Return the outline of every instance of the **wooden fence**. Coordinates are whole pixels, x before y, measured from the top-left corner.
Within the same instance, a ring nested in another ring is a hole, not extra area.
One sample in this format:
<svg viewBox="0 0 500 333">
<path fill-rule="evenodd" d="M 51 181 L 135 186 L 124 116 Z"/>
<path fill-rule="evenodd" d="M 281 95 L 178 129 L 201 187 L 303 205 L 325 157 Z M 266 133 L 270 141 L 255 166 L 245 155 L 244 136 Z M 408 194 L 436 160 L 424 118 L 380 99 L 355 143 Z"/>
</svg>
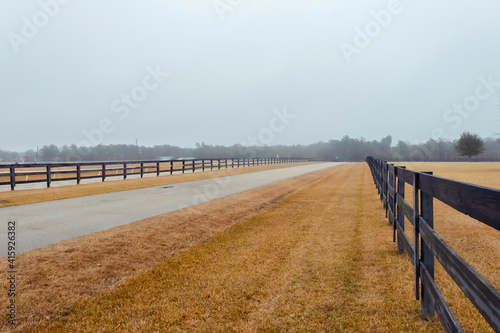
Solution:
<svg viewBox="0 0 500 333">
<path fill-rule="evenodd" d="M 424 317 L 433 318 L 436 313 L 446 332 L 462 332 L 461 328 L 434 281 L 434 258 L 438 260 L 446 271 L 496 332 L 500 332 L 500 293 L 448 245 L 433 229 L 433 199 L 437 199 L 458 211 L 500 231 L 500 191 L 498 190 L 433 176 L 431 172 L 414 172 L 401 166 L 397 167 L 369 156 L 366 160 L 370 168 L 388 218 L 393 228 L 393 241 L 397 241 L 398 251 L 407 253 L 415 268 L 414 278 L 416 299 L 421 301 L 421 310 Z M 405 234 L 405 217 L 414 227 L 413 245 Z M 405 183 L 413 186 L 413 205 L 409 204 L 405 199 Z"/>
<path fill-rule="evenodd" d="M 59 163 L 38 163 L 34 164 L 28 163 L 4 164 L 0 164 L 0 185 L 10 185 L 12 191 L 17 184 L 24 184 L 45 182 L 48 188 L 52 182 L 76 180 L 76 184 L 80 184 L 81 180 L 99 178 L 104 182 L 106 178 L 113 177 L 122 177 L 126 180 L 129 175 L 140 175 L 141 179 L 145 174 L 156 174 L 157 177 L 163 174 L 183 173 L 219 169 L 238 168 L 242 167 L 277 164 L 292 163 L 309 161 L 308 159 L 294 158 L 258 158 L 240 159 L 233 158 L 229 159 L 197 159 L 175 160 L 133 161 L 99 162 Z"/>
</svg>

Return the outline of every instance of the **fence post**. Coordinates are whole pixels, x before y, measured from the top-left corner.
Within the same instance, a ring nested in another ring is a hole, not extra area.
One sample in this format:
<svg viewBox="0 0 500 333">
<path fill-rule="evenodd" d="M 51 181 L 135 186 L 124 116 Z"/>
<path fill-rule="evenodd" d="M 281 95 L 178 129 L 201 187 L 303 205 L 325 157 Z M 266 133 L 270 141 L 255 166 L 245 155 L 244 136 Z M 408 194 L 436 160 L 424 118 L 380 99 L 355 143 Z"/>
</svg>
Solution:
<svg viewBox="0 0 500 333">
<path fill-rule="evenodd" d="M 413 186 L 414 224 L 414 258 L 415 274 L 414 272 L 415 294 L 416 300 L 420 300 L 420 286 L 419 282 L 420 274 L 420 251 L 419 220 L 420 213 L 419 180 L 419 173 L 415 172 L 413 179 Z"/>
<path fill-rule="evenodd" d="M 196 161 L 194 160 L 192 160 L 192 172 L 194 173 L 196 169 Z"/>
<path fill-rule="evenodd" d="M 182 163 L 182 172 L 184 175 L 185 171 L 185 160 L 183 160 Z"/>
<path fill-rule="evenodd" d="M 47 187 L 50 188 L 51 184 L 51 168 L 50 164 L 47 164 L 46 169 L 46 174 L 47 180 L 46 178 L 47 183 Z"/>
<path fill-rule="evenodd" d="M 77 170 L 76 168 L 77 172 L 77 184 L 80 184 L 81 178 L 81 166 L 82 165 L 78 164 L 76 166 Z"/>
<path fill-rule="evenodd" d="M 124 163 L 123 166 L 124 170 L 123 171 L 124 179 L 127 179 L 127 163 Z"/>
<path fill-rule="evenodd" d="M 395 225 L 396 219 L 396 213 L 393 199 L 391 200 L 390 192 L 389 190 L 389 186 L 392 187 L 394 194 L 394 199 L 395 197 L 395 193 L 396 189 L 395 182 L 395 169 L 393 164 L 387 165 L 388 170 L 387 195 L 387 214 L 390 214 L 390 210 L 392 210 L 393 215 L 393 219 L 392 224 Z M 391 224 L 390 217 L 389 215 L 389 224 Z"/>
<path fill-rule="evenodd" d="M 173 173 L 173 167 L 174 163 L 172 159 L 170 162 L 170 175 L 174 174 Z"/>
<path fill-rule="evenodd" d="M 404 213 L 397 204 L 397 195 L 401 196 L 404 200 L 405 196 L 405 182 L 398 177 L 398 170 L 396 167 L 395 172 L 395 177 L 397 181 L 397 189 L 396 193 L 394 197 L 394 205 L 396 208 L 397 216 L 394 227 L 394 231 L 396 231 L 396 223 L 400 225 L 401 230 L 405 231 L 404 220 Z M 399 252 L 402 253 L 404 252 L 404 247 L 402 239 L 403 235 L 398 234 L 397 241 L 397 247 Z M 400 167 L 401 169 L 405 169 L 405 167 Z"/>
<path fill-rule="evenodd" d="M 383 197 L 382 192 L 382 165 L 380 161 L 377 161 L 377 167 L 376 165 L 377 171 L 377 183 L 380 200 L 382 202 Z"/>
<path fill-rule="evenodd" d="M 15 170 L 15 166 L 11 164 L 10 169 L 11 190 L 15 190 L 14 189 L 16 185 L 16 181 L 15 177 L 16 173 Z"/>
<path fill-rule="evenodd" d="M 144 166 L 142 161 L 140 164 L 140 174 L 141 178 L 143 178 L 144 170 Z"/>
<path fill-rule="evenodd" d="M 161 175 L 160 174 L 160 162 L 158 162 L 156 163 L 157 167 L 157 176 Z"/>
<path fill-rule="evenodd" d="M 213 159 L 210 159 L 210 170 L 213 171 Z"/>
<path fill-rule="evenodd" d="M 428 319 L 433 319 L 435 315 L 435 307 L 431 300 L 431 294 L 428 287 L 421 283 L 421 310 L 424 317 Z M 433 196 L 420 190 L 421 194 L 421 215 L 431 228 L 433 228 Z M 421 237 L 420 239 L 421 245 L 421 263 L 428 271 L 430 276 L 434 281 L 434 256 L 431 250 Z M 425 172 L 423 173 L 432 175 L 432 172 Z"/>
<path fill-rule="evenodd" d="M 385 198 L 384 201 L 384 206 L 386 214 L 386 219 L 388 216 L 388 185 L 388 165 L 385 161 L 383 165 L 384 167 L 383 172 L 384 170 L 383 177 L 383 184 L 384 182 L 383 189 Z"/>
<path fill-rule="evenodd" d="M 105 180 L 106 168 L 106 164 L 102 164 L 102 172 L 101 170 L 102 174 L 102 182 L 106 181 Z"/>
</svg>

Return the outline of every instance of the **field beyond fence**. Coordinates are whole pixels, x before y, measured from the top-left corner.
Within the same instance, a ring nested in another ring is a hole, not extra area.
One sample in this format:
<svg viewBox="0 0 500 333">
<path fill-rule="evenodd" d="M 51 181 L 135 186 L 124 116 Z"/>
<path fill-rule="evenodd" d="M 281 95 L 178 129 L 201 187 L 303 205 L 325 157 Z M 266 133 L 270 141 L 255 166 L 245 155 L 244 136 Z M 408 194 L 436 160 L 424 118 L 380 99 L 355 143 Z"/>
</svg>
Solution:
<svg viewBox="0 0 500 333">
<path fill-rule="evenodd" d="M 462 332 L 462 329 L 439 289 L 434 280 L 434 259 L 437 259 L 444 269 L 481 314 L 495 332 L 500 332 L 500 292 L 451 248 L 434 229 L 434 198 L 460 212 L 473 218 L 495 229 L 500 231 L 500 191 L 498 190 L 433 176 L 431 172 L 417 172 L 376 159 L 369 156 L 366 160 L 370 168 L 388 219 L 393 228 L 393 240 L 397 242 L 398 251 L 407 253 L 414 267 L 414 278 L 415 298 L 421 301 L 422 316 L 432 319 L 436 313 L 446 332 Z M 405 232 L 405 220 L 411 222 L 413 229 L 412 243 Z M 405 198 L 405 184 L 412 186 L 411 201 Z"/>
</svg>

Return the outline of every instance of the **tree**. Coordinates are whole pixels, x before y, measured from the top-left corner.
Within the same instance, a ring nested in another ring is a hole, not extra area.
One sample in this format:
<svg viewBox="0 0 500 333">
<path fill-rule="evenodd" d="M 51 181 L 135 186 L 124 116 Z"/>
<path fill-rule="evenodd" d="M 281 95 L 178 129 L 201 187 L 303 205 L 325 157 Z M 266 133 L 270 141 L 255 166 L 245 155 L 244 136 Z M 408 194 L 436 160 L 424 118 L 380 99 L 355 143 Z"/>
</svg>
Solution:
<svg viewBox="0 0 500 333">
<path fill-rule="evenodd" d="M 465 132 L 461 134 L 460 138 L 455 146 L 455 150 L 457 151 L 459 155 L 464 156 L 468 156 L 470 162 L 472 156 L 478 155 L 484 152 L 484 144 L 481 138 L 476 134 L 472 134 L 468 132 Z"/>
<path fill-rule="evenodd" d="M 35 162 L 36 160 L 36 152 L 32 149 L 28 150 L 23 154 L 23 161 L 26 162 Z"/>
<path fill-rule="evenodd" d="M 409 160 L 410 152 L 410 146 L 405 142 L 401 140 L 398 140 L 397 147 L 396 145 L 399 156 L 399 159 L 403 161 L 407 161 Z"/>
<path fill-rule="evenodd" d="M 51 162 L 56 160 L 60 153 L 58 147 L 53 144 L 49 146 L 45 145 L 40 149 L 40 156 L 41 156 L 40 160 L 46 162 Z"/>
</svg>

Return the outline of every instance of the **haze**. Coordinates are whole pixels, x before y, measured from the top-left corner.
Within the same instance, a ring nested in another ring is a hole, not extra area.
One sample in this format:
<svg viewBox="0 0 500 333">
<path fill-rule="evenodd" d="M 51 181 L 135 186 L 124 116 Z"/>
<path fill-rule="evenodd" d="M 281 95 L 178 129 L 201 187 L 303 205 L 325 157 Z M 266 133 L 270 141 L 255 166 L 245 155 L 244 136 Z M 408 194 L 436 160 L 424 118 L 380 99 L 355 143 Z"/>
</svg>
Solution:
<svg viewBox="0 0 500 333">
<path fill-rule="evenodd" d="M 493 0 L 465 1 L 292 1 L 246 0 L 84 1 L 52 0 L 30 1 L 3 0 L 0 5 L 0 107 L 1 113 L 0 150 L 23 151 L 45 145 L 83 145 L 133 143 L 149 146 L 163 144 L 192 147 L 198 142 L 221 145 L 250 144 L 250 137 L 258 138 L 256 144 L 306 144 L 349 136 L 370 140 L 392 135 L 394 139 L 416 142 L 442 138 L 457 139 L 462 131 L 470 131 L 485 137 L 498 137 L 500 130 L 500 2 Z"/>
</svg>

